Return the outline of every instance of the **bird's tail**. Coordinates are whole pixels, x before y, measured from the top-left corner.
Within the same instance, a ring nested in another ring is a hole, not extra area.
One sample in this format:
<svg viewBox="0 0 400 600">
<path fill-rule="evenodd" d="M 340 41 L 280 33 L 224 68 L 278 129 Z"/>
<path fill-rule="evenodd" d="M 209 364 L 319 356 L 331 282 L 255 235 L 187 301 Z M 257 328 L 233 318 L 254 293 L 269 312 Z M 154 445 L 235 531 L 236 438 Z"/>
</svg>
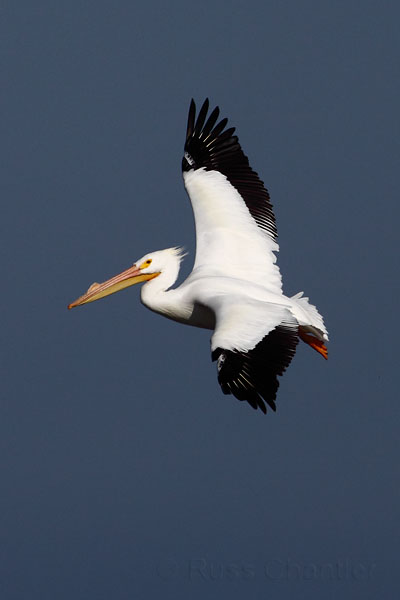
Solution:
<svg viewBox="0 0 400 600">
<path fill-rule="evenodd" d="M 299 324 L 299 338 L 320 353 L 323 357 L 327 359 L 328 352 L 324 342 L 328 340 L 328 333 L 322 317 L 315 306 L 309 303 L 309 299 L 303 296 L 303 291 L 291 297 L 292 305 L 292 312 Z"/>
</svg>

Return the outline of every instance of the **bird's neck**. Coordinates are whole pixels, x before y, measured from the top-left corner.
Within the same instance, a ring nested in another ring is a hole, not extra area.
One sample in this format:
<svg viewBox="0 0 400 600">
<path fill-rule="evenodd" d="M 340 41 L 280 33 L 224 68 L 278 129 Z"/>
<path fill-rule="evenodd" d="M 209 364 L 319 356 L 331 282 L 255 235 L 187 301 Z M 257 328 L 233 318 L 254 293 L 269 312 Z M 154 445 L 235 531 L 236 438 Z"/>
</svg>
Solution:
<svg viewBox="0 0 400 600">
<path fill-rule="evenodd" d="M 176 264 L 170 264 L 167 270 L 160 273 L 160 275 L 149 281 L 141 287 L 141 300 L 144 305 L 151 310 L 164 315 L 175 320 L 186 320 L 186 314 L 189 310 L 181 304 L 179 290 L 169 288 L 176 282 L 179 272 L 179 261 L 176 261 Z"/>
</svg>

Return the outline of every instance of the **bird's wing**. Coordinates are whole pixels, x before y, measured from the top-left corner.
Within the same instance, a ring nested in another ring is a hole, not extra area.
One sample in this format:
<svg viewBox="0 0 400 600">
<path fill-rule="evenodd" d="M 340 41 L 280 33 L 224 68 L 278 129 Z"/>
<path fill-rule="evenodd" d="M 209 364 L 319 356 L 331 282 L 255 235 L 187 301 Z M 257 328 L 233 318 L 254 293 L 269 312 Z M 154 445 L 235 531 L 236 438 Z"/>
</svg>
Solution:
<svg viewBox="0 0 400 600">
<path fill-rule="evenodd" d="M 277 235 L 274 215 L 268 193 L 258 176 L 249 165 L 248 159 L 243 152 L 232 128 L 226 129 L 227 118 L 218 122 L 219 108 L 215 108 L 207 119 L 209 103 L 205 101 L 196 119 L 196 109 L 193 99 L 189 111 L 185 150 L 182 166 L 184 182 L 192 204 L 196 228 L 196 254 L 194 270 L 200 270 L 204 273 L 230 275 L 250 281 L 261 283 L 275 291 L 281 291 L 281 278 L 274 254 L 279 248 L 275 240 Z"/>
<path fill-rule="evenodd" d="M 246 400 L 254 409 L 259 408 L 266 413 L 265 401 L 274 411 L 276 394 L 279 386 L 277 376 L 282 374 L 289 365 L 294 355 L 298 341 L 298 324 L 285 305 L 257 301 L 240 295 L 218 295 L 208 301 L 216 317 L 216 327 L 211 341 L 212 359 L 217 360 L 218 380 L 224 393 L 233 395 L 240 400 Z"/>
</svg>

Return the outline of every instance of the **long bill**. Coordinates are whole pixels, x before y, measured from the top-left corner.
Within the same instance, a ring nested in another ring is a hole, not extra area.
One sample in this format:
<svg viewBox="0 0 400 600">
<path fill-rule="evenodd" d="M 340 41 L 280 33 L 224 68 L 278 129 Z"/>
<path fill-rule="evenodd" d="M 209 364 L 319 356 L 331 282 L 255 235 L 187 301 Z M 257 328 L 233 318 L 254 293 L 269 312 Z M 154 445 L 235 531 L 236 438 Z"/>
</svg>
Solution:
<svg viewBox="0 0 400 600">
<path fill-rule="evenodd" d="M 94 283 L 88 288 L 87 292 L 68 305 L 68 309 L 70 309 L 84 304 L 98 300 L 135 284 L 153 279 L 161 273 L 142 273 L 141 269 L 135 265 L 133 266 L 103 283 Z"/>
</svg>

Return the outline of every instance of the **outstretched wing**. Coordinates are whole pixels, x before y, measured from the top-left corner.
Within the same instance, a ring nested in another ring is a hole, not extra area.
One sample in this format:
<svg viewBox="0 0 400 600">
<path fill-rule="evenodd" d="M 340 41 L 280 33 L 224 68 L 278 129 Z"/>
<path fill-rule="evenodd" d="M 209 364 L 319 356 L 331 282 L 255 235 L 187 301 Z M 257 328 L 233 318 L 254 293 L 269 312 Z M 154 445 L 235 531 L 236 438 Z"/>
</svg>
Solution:
<svg viewBox="0 0 400 600">
<path fill-rule="evenodd" d="M 298 324 L 286 306 L 269 302 L 261 302 L 244 296 L 220 295 L 208 302 L 216 315 L 216 327 L 211 341 L 212 359 L 217 360 L 218 380 L 224 393 L 233 395 L 240 400 L 245 400 L 254 408 L 260 408 L 265 414 L 266 410 L 265 402 L 275 411 L 275 398 L 279 386 L 278 375 L 282 375 L 294 356 L 298 340 Z"/>
<path fill-rule="evenodd" d="M 259 408 L 265 413 L 267 412 L 265 402 L 272 410 L 276 410 L 275 400 L 279 384 L 277 376 L 283 374 L 294 356 L 298 339 L 297 327 L 292 323 L 281 323 L 261 340 L 253 349 L 247 352 L 235 351 L 218 348 L 212 353 L 213 360 L 217 360 L 218 380 L 224 393 L 233 395 L 241 401 L 245 400 L 255 409 Z"/>
<path fill-rule="evenodd" d="M 207 274 L 225 274 L 260 283 L 275 291 L 281 290 L 281 279 L 274 252 L 279 250 L 276 240 L 277 233 L 274 216 L 268 193 L 258 175 L 251 169 L 248 159 L 242 150 L 233 128 L 226 129 L 227 119 L 223 119 L 217 123 L 219 115 L 219 107 L 214 108 L 207 120 L 209 101 L 205 100 L 196 120 L 196 107 L 192 99 L 189 112 L 184 158 L 182 164 L 184 182 L 192 204 L 196 228 L 196 255 L 194 269 L 206 270 Z"/>
</svg>

